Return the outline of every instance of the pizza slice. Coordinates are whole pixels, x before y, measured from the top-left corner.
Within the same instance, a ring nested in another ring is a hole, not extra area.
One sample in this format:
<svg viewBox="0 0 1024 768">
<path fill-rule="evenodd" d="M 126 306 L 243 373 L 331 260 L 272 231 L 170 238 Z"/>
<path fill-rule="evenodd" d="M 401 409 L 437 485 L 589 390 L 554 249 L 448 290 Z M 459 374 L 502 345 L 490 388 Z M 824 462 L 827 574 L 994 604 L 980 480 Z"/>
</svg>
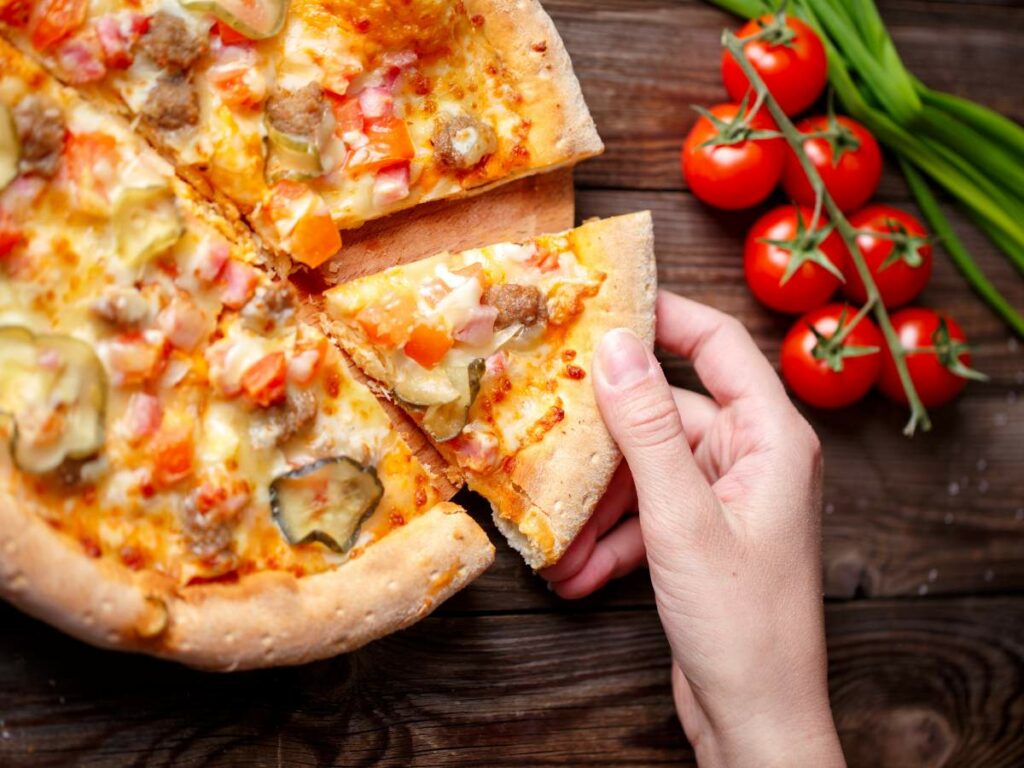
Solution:
<svg viewBox="0 0 1024 768">
<path fill-rule="evenodd" d="M 498 527 L 535 569 L 556 562 L 593 511 L 621 457 L 602 422 L 588 378 L 593 352 L 601 337 L 611 328 L 626 326 L 653 345 L 656 276 L 650 215 L 642 213 L 589 223 L 562 234 L 541 236 L 525 243 L 503 244 L 457 253 L 446 253 L 332 288 L 326 295 L 326 322 L 351 356 L 386 395 L 405 408 L 446 459 L 463 473 L 469 486 L 491 501 Z"/>
<path fill-rule="evenodd" d="M 602 148 L 561 40 L 538 0 L 111 0 L 0 0 L 4 32 L 66 81 L 138 118 L 140 128 L 201 191 L 237 206 L 269 245 L 314 268 L 340 251 L 342 230 L 424 202 L 458 197 L 597 154 Z"/>
<path fill-rule="evenodd" d="M 488 566 L 494 551 L 483 532 L 460 508 L 446 501 L 453 489 L 416 457 L 371 391 L 351 374 L 341 352 L 304 315 L 292 285 L 255 266 L 262 260 L 252 241 L 217 215 L 118 119 L 102 113 L 57 84 L 5 43 L 0 42 L 0 595 L 32 614 L 96 645 L 151 653 L 201 667 L 231 669 L 297 663 L 346 651 L 422 617 Z"/>
</svg>

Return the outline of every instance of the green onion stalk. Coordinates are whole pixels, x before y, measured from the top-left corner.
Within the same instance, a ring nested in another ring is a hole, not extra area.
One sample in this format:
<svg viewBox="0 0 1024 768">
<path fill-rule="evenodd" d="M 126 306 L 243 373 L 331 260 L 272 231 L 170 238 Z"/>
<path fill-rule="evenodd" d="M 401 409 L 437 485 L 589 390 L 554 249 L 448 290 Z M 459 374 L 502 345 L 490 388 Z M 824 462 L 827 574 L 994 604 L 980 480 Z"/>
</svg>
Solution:
<svg viewBox="0 0 1024 768">
<path fill-rule="evenodd" d="M 879 291 L 857 241 L 857 230 L 853 227 L 828 193 L 820 176 L 803 149 L 803 136 L 780 107 L 755 69 L 743 54 L 744 42 L 731 32 L 725 31 L 722 39 L 723 45 L 740 66 L 757 96 L 757 102 L 762 102 L 777 123 L 780 133 L 795 154 L 815 194 L 817 208 L 824 207 L 832 226 L 846 245 L 866 290 L 867 300 L 858 312 L 828 343 L 834 348 L 841 346 L 845 338 L 868 313 L 874 314 L 896 366 L 911 412 L 904 433 L 911 437 L 918 428 L 927 432 L 931 426 L 928 414 L 917 392 L 906 363 L 907 351 L 903 346 L 881 299 Z M 810 225 L 811 232 L 815 229 L 816 221 Z"/>
<path fill-rule="evenodd" d="M 1024 318 L 983 274 L 936 203 L 930 184 L 938 185 L 963 206 L 969 217 L 1024 275 L 1024 127 L 974 102 L 927 88 L 905 68 L 873 0 L 792 0 L 789 11 L 811 25 L 819 34 L 828 54 L 830 83 L 844 110 L 864 125 L 899 158 L 913 196 L 967 282 L 1019 337 L 1024 338 Z M 742 17 L 753 18 L 778 10 L 770 0 L 710 0 L 717 5 Z"/>
</svg>

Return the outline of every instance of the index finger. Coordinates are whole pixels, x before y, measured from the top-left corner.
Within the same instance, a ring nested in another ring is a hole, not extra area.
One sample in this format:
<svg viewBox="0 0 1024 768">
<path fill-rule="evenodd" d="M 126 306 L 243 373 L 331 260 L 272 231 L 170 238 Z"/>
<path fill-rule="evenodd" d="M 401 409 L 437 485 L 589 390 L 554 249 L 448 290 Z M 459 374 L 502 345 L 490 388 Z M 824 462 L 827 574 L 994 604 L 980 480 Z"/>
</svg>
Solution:
<svg viewBox="0 0 1024 768">
<path fill-rule="evenodd" d="M 746 399 L 789 402 L 781 382 L 771 365 L 741 323 L 731 316 L 713 308 L 665 291 L 659 291 L 657 307 L 657 342 L 661 348 L 692 361 L 700 380 L 720 405 Z"/>
</svg>

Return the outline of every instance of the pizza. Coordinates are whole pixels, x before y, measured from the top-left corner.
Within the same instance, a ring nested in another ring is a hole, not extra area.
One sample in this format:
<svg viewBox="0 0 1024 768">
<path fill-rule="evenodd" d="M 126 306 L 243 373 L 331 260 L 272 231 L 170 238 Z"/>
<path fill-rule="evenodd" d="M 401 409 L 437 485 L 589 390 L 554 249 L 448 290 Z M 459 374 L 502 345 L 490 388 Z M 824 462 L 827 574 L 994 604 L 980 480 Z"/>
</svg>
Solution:
<svg viewBox="0 0 1024 768">
<path fill-rule="evenodd" d="M 564 233 L 432 257 L 334 287 L 326 293 L 326 326 L 383 393 L 404 408 L 473 489 L 491 501 L 497 526 L 533 568 L 556 563 L 591 514 L 621 458 L 600 417 L 589 378 L 591 359 L 601 337 L 612 328 L 625 326 L 652 345 L 656 277 L 650 214 L 642 213 L 589 223 Z"/>
<path fill-rule="evenodd" d="M 453 490 L 441 473 L 423 461 L 309 314 L 294 287 L 275 273 L 253 238 L 208 205 L 123 122 L 56 83 L 6 43 L 0 42 L 0 444 L 0 594 L 12 603 L 91 643 L 172 658 L 194 666 L 226 670 L 301 662 L 338 653 L 417 620 L 488 566 L 494 549 L 475 522 L 447 499 Z"/>
<path fill-rule="evenodd" d="M 418 204 L 476 193 L 520 177 L 575 162 L 603 149 L 560 38 L 536 0 L 0 0 L 4 32 L 64 81 L 125 112 L 202 192 L 241 212 L 268 245 L 299 263 L 315 268 L 337 254 L 343 245 L 339 231 Z"/>
</svg>

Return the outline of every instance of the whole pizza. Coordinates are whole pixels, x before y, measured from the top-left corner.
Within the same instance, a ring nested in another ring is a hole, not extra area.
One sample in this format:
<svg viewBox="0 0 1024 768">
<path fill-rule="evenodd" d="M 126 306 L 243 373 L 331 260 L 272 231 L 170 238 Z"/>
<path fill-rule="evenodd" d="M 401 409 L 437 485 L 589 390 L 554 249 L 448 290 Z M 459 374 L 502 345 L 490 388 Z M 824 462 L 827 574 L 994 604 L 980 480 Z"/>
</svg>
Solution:
<svg viewBox="0 0 1024 768">
<path fill-rule="evenodd" d="M 449 499 L 463 483 L 489 500 L 498 528 L 533 568 L 556 563 L 590 515 L 621 458 L 598 414 L 588 377 L 593 350 L 606 329 L 628 326 L 652 344 L 655 274 L 650 216 L 644 213 L 588 223 L 571 231 L 432 257 L 310 294 L 294 274 L 345 259 L 344 232 L 404 208 L 475 193 L 594 155 L 602 149 L 561 41 L 537 2 L 517 0 L 0 0 L 0 592 L 8 601 L 88 642 L 222 670 L 298 663 L 347 651 L 418 620 L 486 569 L 495 551 L 479 524 Z"/>
</svg>

